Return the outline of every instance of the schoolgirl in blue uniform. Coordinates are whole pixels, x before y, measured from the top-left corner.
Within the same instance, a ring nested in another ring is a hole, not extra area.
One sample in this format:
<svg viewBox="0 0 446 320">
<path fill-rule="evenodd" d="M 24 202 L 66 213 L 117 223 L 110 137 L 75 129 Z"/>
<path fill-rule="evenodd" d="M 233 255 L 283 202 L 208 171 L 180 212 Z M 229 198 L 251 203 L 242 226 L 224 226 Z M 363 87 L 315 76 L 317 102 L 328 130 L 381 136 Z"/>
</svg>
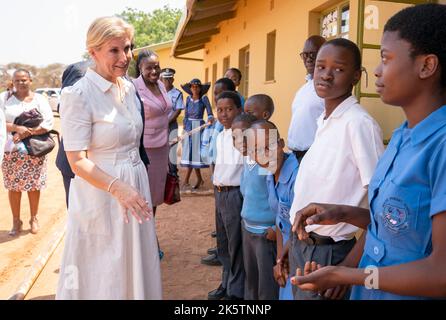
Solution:
<svg viewBox="0 0 446 320">
<path fill-rule="evenodd" d="M 446 80 L 446 5 L 428 4 L 404 9 L 392 17 L 385 26 L 381 46 L 381 62 L 375 71 L 377 89 L 384 103 L 402 107 L 408 120 L 395 131 L 388 147 L 378 164 L 369 186 L 370 214 L 366 210 L 353 207 L 330 205 L 311 205 L 298 212 L 293 228 L 302 239 L 306 237 L 303 226 L 307 224 L 320 223 L 334 224 L 343 221 L 367 228 L 365 241 L 359 241 L 347 259 L 350 265 L 323 267 L 307 263 L 304 272 L 297 270 L 297 276 L 291 280 L 303 290 L 317 291 L 321 293 L 346 285 L 353 285 L 351 299 L 420 299 L 446 297 L 446 204 L 446 100 L 445 96 Z"/>
</svg>

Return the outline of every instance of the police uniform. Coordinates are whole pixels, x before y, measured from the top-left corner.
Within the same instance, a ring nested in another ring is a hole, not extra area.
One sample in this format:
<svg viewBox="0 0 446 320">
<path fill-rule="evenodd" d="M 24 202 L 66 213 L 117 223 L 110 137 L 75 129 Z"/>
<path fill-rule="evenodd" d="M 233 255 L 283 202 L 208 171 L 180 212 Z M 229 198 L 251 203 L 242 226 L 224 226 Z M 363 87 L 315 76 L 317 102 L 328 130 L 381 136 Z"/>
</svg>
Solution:
<svg viewBox="0 0 446 320">
<path fill-rule="evenodd" d="M 183 95 L 181 91 L 174 87 L 169 91 L 167 93 L 168 97 L 172 100 L 172 109 L 169 113 L 169 119 L 175 111 L 180 110 L 184 110 L 184 106 Z M 169 158 L 169 172 L 173 173 L 176 175 L 178 174 L 177 163 L 176 165 L 177 153 L 177 149 L 178 145 L 176 144 L 171 147 Z M 175 122 L 169 123 L 169 140 L 172 140 L 178 136 L 178 125 L 177 121 L 173 121 Z M 160 77 L 163 78 L 174 78 L 176 71 L 171 68 L 165 68 L 161 70 Z M 175 163 L 171 163 L 171 159 L 175 159 Z"/>
</svg>

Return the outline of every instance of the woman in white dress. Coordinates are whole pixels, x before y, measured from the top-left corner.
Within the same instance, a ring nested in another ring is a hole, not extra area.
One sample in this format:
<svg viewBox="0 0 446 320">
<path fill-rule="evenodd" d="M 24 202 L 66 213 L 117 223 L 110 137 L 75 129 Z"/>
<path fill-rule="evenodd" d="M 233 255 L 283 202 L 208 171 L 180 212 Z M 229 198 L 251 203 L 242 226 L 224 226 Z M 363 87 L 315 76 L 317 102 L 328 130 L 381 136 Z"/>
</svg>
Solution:
<svg viewBox="0 0 446 320">
<path fill-rule="evenodd" d="M 140 114 L 140 105 L 134 86 L 124 78 L 132 56 L 133 27 L 117 17 L 104 17 L 94 21 L 90 27 L 87 36 L 87 48 L 95 64 L 74 86 L 64 89 L 61 99 L 60 115 L 65 148 L 70 165 L 76 175 L 70 187 L 69 209 L 64 251 L 56 299 L 162 299 L 160 267 L 147 171 L 139 155 L 138 149 L 143 128 L 143 124 Z"/>
</svg>

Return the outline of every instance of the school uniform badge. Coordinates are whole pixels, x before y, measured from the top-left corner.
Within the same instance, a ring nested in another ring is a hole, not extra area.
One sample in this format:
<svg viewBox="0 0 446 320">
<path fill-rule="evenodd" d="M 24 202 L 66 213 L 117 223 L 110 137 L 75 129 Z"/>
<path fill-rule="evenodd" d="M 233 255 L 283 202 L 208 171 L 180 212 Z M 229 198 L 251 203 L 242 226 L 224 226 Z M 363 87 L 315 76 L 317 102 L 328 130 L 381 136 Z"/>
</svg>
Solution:
<svg viewBox="0 0 446 320">
<path fill-rule="evenodd" d="M 401 199 L 393 197 L 387 199 L 384 203 L 383 208 L 383 212 L 381 217 L 385 226 L 392 232 L 397 233 L 406 230 L 409 226 L 408 220 L 409 212 L 408 208 Z"/>
</svg>

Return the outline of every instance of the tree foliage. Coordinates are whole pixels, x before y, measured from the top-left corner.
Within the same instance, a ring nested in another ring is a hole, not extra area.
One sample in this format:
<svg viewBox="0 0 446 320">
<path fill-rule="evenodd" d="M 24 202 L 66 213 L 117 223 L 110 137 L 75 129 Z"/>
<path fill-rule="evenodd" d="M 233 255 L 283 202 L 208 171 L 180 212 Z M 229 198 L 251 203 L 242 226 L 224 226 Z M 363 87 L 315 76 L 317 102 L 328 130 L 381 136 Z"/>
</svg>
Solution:
<svg viewBox="0 0 446 320">
<path fill-rule="evenodd" d="M 173 40 L 182 13 L 180 9 L 173 9 L 166 5 L 162 8 L 149 13 L 136 9 L 127 7 L 124 11 L 117 15 L 134 26 L 135 30 L 135 48 L 147 46 L 158 43 Z M 33 83 L 32 88 L 35 89 L 41 87 L 60 87 L 61 83 L 61 76 L 64 70 L 65 66 L 61 64 L 51 64 L 43 68 L 39 68 L 31 65 L 27 65 L 19 63 L 8 63 L 10 64 L 0 66 L 0 92 L 4 90 L 7 82 L 11 80 L 12 72 L 19 68 L 23 68 L 29 70 L 33 77 Z M 134 65 L 128 72 L 134 74 Z M 89 53 L 85 53 L 82 58 L 87 59 Z"/>
<path fill-rule="evenodd" d="M 66 66 L 62 64 L 57 63 L 55 64 L 51 64 L 41 68 L 30 65 L 18 63 L 10 63 L 0 67 L 0 91 L 3 91 L 6 87 L 7 83 L 12 80 L 12 75 L 15 70 L 20 69 L 26 69 L 31 73 L 33 81 L 32 85 L 32 89 L 35 90 L 36 88 L 47 87 L 61 87 L 61 77 L 64 70 Z"/>
<path fill-rule="evenodd" d="M 137 9 L 127 7 L 124 11 L 117 15 L 135 27 L 135 46 L 136 48 L 158 43 L 173 40 L 181 15 L 181 9 L 173 9 L 166 5 L 162 9 L 157 9 L 150 13 L 145 12 Z"/>
</svg>

